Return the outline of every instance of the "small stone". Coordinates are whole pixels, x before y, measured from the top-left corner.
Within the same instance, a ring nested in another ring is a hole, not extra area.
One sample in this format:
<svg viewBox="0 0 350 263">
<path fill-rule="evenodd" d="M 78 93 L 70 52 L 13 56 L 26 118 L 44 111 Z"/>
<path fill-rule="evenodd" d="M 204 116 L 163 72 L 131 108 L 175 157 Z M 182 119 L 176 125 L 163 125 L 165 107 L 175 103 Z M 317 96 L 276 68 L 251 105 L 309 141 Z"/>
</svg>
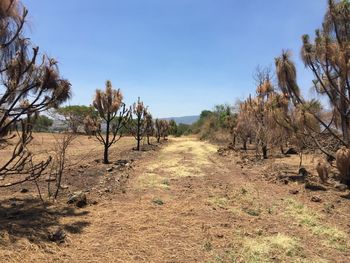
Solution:
<svg viewBox="0 0 350 263">
<path fill-rule="evenodd" d="M 29 190 L 25 188 L 22 188 L 20 191 L 20 193 L 25 193 L 29 192 Z"/>
<path fill-rule="evenodd" d="M 70 187 L 67 185 L 61 185 L 60 188 L 63 189 L 68 189 Z"/>
<path fill-rule="evenodd" d="M 112 172 L 113 171 L 113 167 L 109 167 L 107 168 L 106 169 L 107 172 Z"/>
<path fill-rule="evenodd" d="M 323 186 L 315 183 L 310 182 L 306 182 L 305 185 L 305 189 L 307 189 L 313 191 L 324 191 L 328 190 Z"/>
<path fill-rule="evenodd" d="M 87 199 L 85 194 L 81 191 L 80 191 L 69 195 L 67 203 L 70 204 L 74 204 L 78 207 L 81 208 L 87 205 Z"/>
<path fill-rule="evenodd" d="M 63 243 L 66 237 L 66 235 L 64 231 L 59 227 L 55 227 L 49 232 L 48 237 L 50 241 L 59 243 Z"/>
<path fill-rule="evenodd" d="M 298 172 L 298 175 L 302 177 L 304 177 L 308 176 L 309 173 L 308 172 L 304 167 L 301 167 Z"/>
<path fill-rule="evenodd" d="M 298 151 L 294 148 L 289 148 L 286 152 L 285 154 L 288 155 L 293 155 L 298 154 Z"/>
<path fill-rule="evenodd" d="M 312 196 L 311 201 L 314 202 L 320 202 L 323 200 L 318 196 Z"/>
<path fill-rule="evenodd" d="M 335 188 L 340 191 L 342 191 L 342 192 L 347 190 L 348 188 L 348 186 L 344 184 L 338 183 L 340 184 L 335 185 Z"/>
<path fill-rule="evenodd" d="M 119 160 L 115 162 L 115 165 L 124 166 L 129 163 L 128 160 Z"/>
<path fill-rule="evenodd" d="M 290 192 L 288 193 L 295 195 L 299 193 L 299 190 L 293 189 L 288 191 Z"/>
</svg>

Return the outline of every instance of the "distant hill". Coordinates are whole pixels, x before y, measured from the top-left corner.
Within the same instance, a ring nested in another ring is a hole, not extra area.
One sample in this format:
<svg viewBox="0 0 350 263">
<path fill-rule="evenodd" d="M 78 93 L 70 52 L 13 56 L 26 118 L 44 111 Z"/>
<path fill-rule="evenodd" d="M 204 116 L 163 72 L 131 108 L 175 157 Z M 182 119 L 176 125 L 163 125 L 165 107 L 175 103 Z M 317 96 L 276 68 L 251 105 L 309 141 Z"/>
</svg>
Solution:
<svg viewBox="0 0 350 263">
<path fill-rule="evenodd" d="M 181 124 L 186 124 L 190 125 L 197 121 L 199 118 L 199 116 L 197 115 L 193 116 L 189 116 L 177 117 L 171 117 L 165 118 L 163 119 L 169 120 L 173 120 L 178 124 L 183 123 Z"/>
</svg>

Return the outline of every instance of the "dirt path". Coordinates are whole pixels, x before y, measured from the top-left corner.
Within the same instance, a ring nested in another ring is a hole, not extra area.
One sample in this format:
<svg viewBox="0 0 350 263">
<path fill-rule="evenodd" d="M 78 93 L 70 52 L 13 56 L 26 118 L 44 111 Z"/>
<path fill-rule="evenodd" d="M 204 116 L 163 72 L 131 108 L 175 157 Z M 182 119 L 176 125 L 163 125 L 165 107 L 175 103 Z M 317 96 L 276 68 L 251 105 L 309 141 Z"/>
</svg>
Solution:
<svg viewBox="0 0 350 263">
<path fill-rule="evenodd" d="M 348 237 L 347 231 L 331 224 L 336 218 L 322 214 L 322 203 L 313 211 L 289 194 L 288 188 L 255 180 L 256 176 L 244 174 L 234 163 L 217 155 L 217 147 L 193 138 L 174 139 L 151 158 L 138 163 L 125 194 L 111 195 L 109 200 L 105 200 L 97 205 L 86 208 L 89 213 L 79 219 L 90 223 L 80 234 L 70 236 L 67 245 L 61 247 L 58 253 L 53 253 L 49 258 L 54 262 L 212 262 L 335 262 L 349 262 Z M 63 218 L 61 223 L 72 223 L 73 218 Z M 300 198 L 307 197 L 308 193 L 301 193 Z"/>
</svg>

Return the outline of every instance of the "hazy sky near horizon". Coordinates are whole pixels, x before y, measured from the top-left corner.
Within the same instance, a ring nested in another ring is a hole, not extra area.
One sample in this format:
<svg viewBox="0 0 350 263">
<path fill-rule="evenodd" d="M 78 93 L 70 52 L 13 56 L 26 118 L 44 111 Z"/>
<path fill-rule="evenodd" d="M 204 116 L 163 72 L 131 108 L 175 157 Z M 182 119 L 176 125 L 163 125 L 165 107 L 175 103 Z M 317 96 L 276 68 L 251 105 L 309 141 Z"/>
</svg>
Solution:
<svg viewBox="0 0 350 263">
<path fill-rule="evenodd" d="M 107 79 L 111 80 L 114 87 L 122 90 L 127 104 L 131 104 L 140 96 L 156 117 L 172 117 L 198 114 L 204 109 L 211 109 L 215 104 L 232 103 L 256 92 L 252 75 L 257 65 L 273 65 L 275 57 L 279 55 L 284 48 L 291 50 L 298 67 L 298 78 L 300 85 L 307 95 L 310 91 L 312 75 L 300 61 L 301 35 L 307 33 L 313 35 L 316 28 L 320 27 L 326 8 L 326 0 L 199 0 L 62 0 L 58 1 L 36 0 L 23 0 L 24 5 L 29 9 L 29 31 L 27 35 L 41 51 L 59 60 L 61 74 L 72 82 L 73 97 L 69 104 L 91 104 L 95 88 L 104 88 L 104 84 Z"/>
</svg>

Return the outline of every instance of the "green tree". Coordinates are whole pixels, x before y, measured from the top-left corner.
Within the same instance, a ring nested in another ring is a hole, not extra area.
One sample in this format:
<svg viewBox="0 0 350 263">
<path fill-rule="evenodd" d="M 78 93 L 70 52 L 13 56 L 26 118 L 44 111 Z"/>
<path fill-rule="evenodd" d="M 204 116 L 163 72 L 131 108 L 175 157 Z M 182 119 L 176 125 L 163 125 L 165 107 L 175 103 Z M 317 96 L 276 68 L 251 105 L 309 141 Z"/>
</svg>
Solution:
<svg viewBox="0 0 350 263">
<path fill-rule="evenodd" d="M 39 132 L 48 131 L 49 129 L 53 124 L 53 120 L 50 118 L 44 115 L 39 115 L 34 121 L 33 126 L 33 130 Z"/>
<path fill-rule="evenodd" d="M 59 115 L 63 116 L 65 122 L 71 130 L 73 133 L 77 133 L 80 127 L 84 125 L 84 120 L 85 120 L 87 116 L 91 116 L 95 114 L 93 107 L 89 106 L 81 105 L 73 105 L 69 106 L 59 107 L 56 111 Z"/>
<path fill-rule="evenodd" d="M 176 137 L 180 137 L 180 136 L 189 134 L 191 132 L 190 128 L 191 126 L 187 124 L 185 124 L 181 123 L 177 125 L 177 130 L 175 135 Z"/>
<path fill-rule="evenodd" d="M 169 122 L 169 133 L 170 135 L 174 135 L 174 137 L 177 133 L 177 129 L 178 127 L 176 122 L 174 121 L 176 120 L 171 119 Z"/>
</svg>

